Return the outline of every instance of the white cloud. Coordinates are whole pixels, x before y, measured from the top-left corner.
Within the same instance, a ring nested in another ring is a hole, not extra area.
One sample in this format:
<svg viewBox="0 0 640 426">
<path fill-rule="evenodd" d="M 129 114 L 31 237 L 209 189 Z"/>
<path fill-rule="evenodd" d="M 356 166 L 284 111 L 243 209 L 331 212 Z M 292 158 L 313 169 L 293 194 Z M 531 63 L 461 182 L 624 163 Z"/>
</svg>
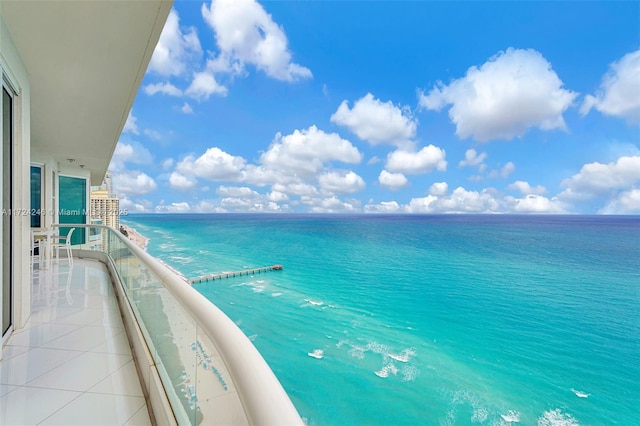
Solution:
<svg viewBox="0 0 640 426">
<path fill-rule="evenodd" d="M 615 214 L 640 215 L 640 188 L 635 188 L 628 191 L 625 191 L 621 193 L 608 202 L 598 213 L 601 214 Z"/>
<path fill-rule="evenodd" d="M 211 200 L 202 200 L 192 208 L 192 211 L 198 213 L 227 213 L 227 210 L 219 206 Z"/>
<path fill-rule="evenodd" d="M 318 189 L 314 186 L 306 183 L 292 183 L 288 184 L 277 184 L 273 185 L 272 190 L 280 192 L 289 195 L 293 195 L 303 197 L 312 197 L 318 195 L 319 193 Z"/>
<path fill-rule="evenodd" d="M 143 213 L 151 211 L 149 206 L 145 206 L 145 203 L 135 202 L 126 196 L 124 197 L 119 197 L 119 206 L 121 210 L 136 213 Z"/>
<path fill-rule="evenodd" d="M 153 178 L 140 171 L 126 171 L 122 172 L 113 172 L 112 177 L 114 191 L 125 196 L 138 195 L 143 195 L 154 191 L 157 187 L 157 185 Z"/>
<path fill-rule="evenodd" d="M 245 198 L 245 199 L 257 197 L 259 196 L 259 193 L 255 191 L 248 187 L 239 187 L 233 186 L 233 187 L 221 185 L 216 191 L 217 194 L 224 197 L 241 198 Z"/>
<path fill-rule="evenodd" d="M 433 205 L 439 198 L 428 194 L 428 196 L 420 198 L 412 198 L 408 205 L 404 206 L 403 210 L 407 213 L 415 214 L 428 213 L 433 213 L 435 210 Z"/>
<path fill-rule="evenodd" d="M 289 200 L 289 196 L 286 193 L 274 190 L 271 191 L 271 192 L 267 194 L 267 198 L 271 201 L 277 203 L 281 203 Z"/>
<path fill-rule="evenodd" d="M 221 96 L 226 96 L 228 92 L 227 88 L 219 84 L 212 73 L 206 71 L 194 73 L 194 77 L 189 87 L 184 92 L 186 95 L 197 100 L 207 100 L 213 93 Z"/>
<path fill-rule="evenodd" d="M 416 152 L 407 151 L 400 149 L 389 154 L 387 158 L 386 167 L 389 171 L 410 174 L 421 174 L 429 172 L 436 168 L 439 171 L 445 171 L 447 166 L 445 151 L 433 145 L 429 145 Z"/>
<path fill-rule="evenodd" d="M 180 191 L 187 191 L 193 189 L 197 185 L 197 181 L 182 174 L 175 171 L 170 174 L 169 183 L 171 187 Z"/>
<path fill-rule="evenodd" d="M 288 41 L 283 29 L 273 21 L 271 17 L 260 4 L 253 0 L 212 0 L 209 6 L 203 4 L 201 10 L 204 20 L 215 32 L 219 53 L 218 62 L 226 63 L 225 67 L 219 64 L 218 68 L 241 70 L 248 64 L 254 65 L 272 78 L 285 81 L 294 81 L 313 77 L 310 70 L 291 61 L 291 54 L 288 48 Z"/>
<path fill-rule="evenodd" d="M 405 147 L 409 146 L 416 135 L 417 121 L 412 117 L 411 112 L 408 108 L 401 108 L 395 105 L 391 101 L 385 102 L 375 99 L 371 93 L 367 93 L 364 97 L 356 101 L 352 109 L 350 109 L 346 100 L 342 102 L 335 113 L 331 117 L 332 122 L 347 128 L 361 139 L 374 145 L 381 144 L 388 144 Z"/>
<path fill-rule="evenodd" d="M 137 118 L 133 116 L 131 110 L 130 110 L 126 121 L 123 130 L 124 133 L 131 133 L 136 135 L 140 134 L 137 126 Z"/>
<path fill-rule="evenodd" d="M 540 185 L 533 187 L 526 181 L 515 181 L 515 182 L 507 186 L 507 190 L 515 190 L 519 191 L 523 195 L 541 195 L 546 193 L 547 191 L 545 187 Z"/>
<path fill-rule="evenodd" d="M 404 174 L 400 173 L 391 173 L 386 170 L 382 170 L 378 178 L 380 184 L 385 187 L 391 190 L 397 190 L 407 185 L 408 181 Z"/>
<path fill-rule="evenodd" d="M 506 197 L 505 202 L 511 205 L 511 211 L 518 213 L 552 214 L 556 214 L 567 213 L 564 203 L 555 198 L 549 199 L 543 196 L 535 194 L 529 194 L 524 197 L 519 199 L 510 197 Z"/>
<path fill-rule="evenodd" d="M 244 158 L 231 155 L 216 147 L 208 148 L 206 152 L 196 159 L 191 155 L 185 158 L 177 164 L 176 170 L 185 175 L 194 175 L 198 177 L 216 181 L 226 180 L 229 181 L 239 181 L 243 179 L 243 171 L 246 161 Z"/>
<path fill-rule="evenodd" d="M 183 34 L 179 24 L 180 19 L 178 14 L 173 8 L 170 12 L 148 67 L 148 71 L 159 74 L 163 76 L 177 76 L 184 75 L 189 69 L 189 63 L 200 58 L 202 54 L 202 50 L 200 44 L 195 28 L 189 28 Z"/>
<path fill-rule="evenodd" d="M 284 136 L 278 133 L 268 150 L 261 155 L 260 162 L 265 168 L 278 172 L 275 176 L 287 175 L 301 177 L 309 177 L 313 176 L 322 170 L 325 162 L 334 161 L 353 164 L 359 163 L 362 159 L 362 154 L 347 140 L 343 139 L 335 133 L 326 133 L 314 126 L 301 130 L 296 130 L 291 134 Z"/>
<path fill-rule="evenodd" d="M 286 195 L 261 194 L 254 190 L 248 187 L 237 187 L 221 186 L 216 190 L 217 194 L 223 197 L 220 202 L 220 207 L 226 211 L 272 212 L 287 211 L 288 205 L 279 203 L 286 201 Z"/>
<path fill-rule="evenodd" d="M 155 211 L 158 213 L 187 213 L 191 211 L 191 206 L 186 202 L 179 202 L 177 203 L 175 202 L 168 205 L 163 204 L 156 206 Z"/>
<path fill-rule="evenodd" d="M 476 191 L 469 191 L 462 187 L 458 187 L 448 196 L 439 197 L 432 208 L 439 213 L 495 213 L 500 212 L 500 205 L 491 190 L 485 189 L 480 192 Z"/>
<path fill-rule="evenodd" d="M 463 167 L 467 166 L 471 167 L 481 165 L 487 157 L 487 154 L 483 152 L 479 156 L 475 149 L 468 149 L 465 153 L 465 159 L 459 162 L 459 167 Z"/>
<path fill-rule="evenodd" d="M 495 139 L 505 139 L 509 140 L 522 135 L 531 127 L 537 127 L 543 130 L 567 129 L 562 115 L 578 94 L 562 88 L 563 83 L 552 69 L 550 64 L 538 51 L 508 48 L 505 52 L 500 52 L 478 68 L 474 66 L 469 68 L 465 77 L 455 80 L 448 85 L 440 83 L 427 94 L 419 93 L 419 105 L 430 110 L 439 110 L 450 103 L 449 116 L 456 126 L 456 135 L 462 139 L 472 137 L 480 142 Z"/>
<path fill-rule="evenodd" d="M 580 109 L 580 114 L 585 115 L 593 108 L 606 115 L 614 116 L 626 119 L 630 123 L 640 124 L 640 49 L 624 55 L 621 59 L 611 64 L 608 71 L 603 77 L 598 92 L 594 95 L 587 95 Z"/>
<path fill-rule="evenodd" d="M 185 101 L 183 105 L 181 108 L 181 112 L 185 114 L 192 114 L 193 112 L 193 110 L 191 106 L 186 102 Z"/>
<path fill-rule="evenodd" d="M 109 168 L 112 170 L 117 171 L 124 170 L 125 166 L 125 163 L 142 164 L 151 164 L 153 160 L 152 154 L 144 146 L 137 142 L 126 143 L 118 142 L 114 151 Z"/>
<path fill-rule="evenodd" d="M 345 201 L 340 199 L 334 195 L 324 198 L 316 197 L 301 197 L 301 202 L 309 207 L 309 211 L 313 213 L 352 213 L 360 211 L 360 202 L 357 200 Z"/>
<path fill-rule="evenodd" d="M 388 202 L 380 202 L 379 204 L 375 204 L 369 203 L 364 208 L 365 213 L 380 213 L 384 214 L 397 213 L 401 211 L 401 206 L 395 201 Z"/>
<path fill-rule="evenodd" d="M 174 162 L 173 158 L 166 158 L 161 164 L 161 166 L 164 171 L 168 171 L 169 170 L 173 167 L 174 163 Z"/>
<path fill-rule="evenodd" d="M 330 193 L 345 194 L 351 194 L 363 190 L 366 185 L 363 179 L 353 171 L 343 172 L 331 171 L 319 176 L 318 181 L 322 190 Z"/>
<path fill-rule="evenodd" d="M 512 162 L 508 162 L 499 170 L 493 170 L 489 173 L 488 177 L 491 178 L 506 178 L 510 175 L 515 171 L 515 164 Z"/>
<path fill-rule="evenodd" d="M 161 133 L 155 130 L 151 129 L 144 129 L 143 133 L 148 137 L 151 139 L 158 141 L 160 141 L 163 137 Z"/>
<path fill-rule="evenodd" d="M 179 97 L 183 95 L 183 91 L 172 84 L 167 82 L 158 82 L 160 83 L 150 84 L 146 85 L 143 89 L 145 94 L 150 96 L 154 95 L 158 93 Z"/>
<path fill-rule="evenodd" d="M 581 195 L 588 197 L 597 195 L 610 194 L 615 191 L 629 189 L 640 181 L 640 156 L 626 156 L 620 158 L 614 163 L 603 164 L 596 162 L 584 165 L 581 169 L 579 173 L 568 179 L 563 180 L 562 185 L 567 187 L 568 191 L 563 192 L 564 196 L 580 198 Z"/>
<path fill-rule="evenodd" d="M 431 185 L 429 189 L 429 194 L 433 196 L 441 197 L 446 195 L 448 191 L 448 184 L 445 182 L 436 182 Z"/>
</svg>

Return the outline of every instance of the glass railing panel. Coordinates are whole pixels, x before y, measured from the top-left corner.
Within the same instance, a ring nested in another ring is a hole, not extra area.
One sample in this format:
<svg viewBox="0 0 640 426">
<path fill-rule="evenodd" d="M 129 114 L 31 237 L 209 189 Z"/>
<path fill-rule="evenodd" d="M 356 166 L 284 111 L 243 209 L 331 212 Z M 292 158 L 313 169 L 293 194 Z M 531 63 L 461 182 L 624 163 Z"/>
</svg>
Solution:
<svg viewBox="0 0 640 426">
<path fill-rule="evenodd" d="M 78 226 L 85 237 L 83 244 L 73 245 L 73 249 L 102 251 L 110 256 L 124 291 L 153 359 L 178 424 L 202 425 L 207 424 L 229 424 L 240 425 L 249 423 L 247 409 L 253 410 L 254 419 L 271 419 L 268 423 L 296 423 L 300 419 L 277 381 L 251 344 L 246 341 L 250 347 L 243 351 L 229 351 L 230 343 L 235 347 L 240 331 L 235 329 L 234 324 L 212 305 L 198 305 L 198 315 L 184 305 L 197 304 L 190 296 L 179 300 L 175 297 L 192 288 L 183 287 L 175 274 L 170 274 L 153 259 L 133 246 L 114 229 L 102 226 Z M 220 352 L 219 348 L 210 338 L 221 333 L 227 352 Z M 242 377 L 241 381 L 246 385 L 237 390 L 228 367 L 234 363 L 234 377 Z M 240 389 L 245 397 L 257 404 L 244 406 L 240 399 Z M 263 399 L 272 401 L 275 406 L 256 401 Z M 234 362 L 246 356 L 248 361 L 244 364 Z M 265 366 L 254 371 L 253 366 L 261 363 Z M 272 393 L 280 396 L 271 399 Z"/>
</svg>

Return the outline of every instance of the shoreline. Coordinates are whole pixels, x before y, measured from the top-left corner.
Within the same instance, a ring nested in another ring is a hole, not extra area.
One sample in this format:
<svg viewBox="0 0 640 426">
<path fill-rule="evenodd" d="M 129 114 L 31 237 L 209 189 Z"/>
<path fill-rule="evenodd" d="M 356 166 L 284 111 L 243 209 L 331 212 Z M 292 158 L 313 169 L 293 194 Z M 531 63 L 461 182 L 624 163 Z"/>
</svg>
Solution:
<svg viewBox="0 0 640 426">
<path fill-rule="evenodd" d="M 120 227 L 120 232 L 122 233 L 144 251 L 147 251 L 147 246 L 149 239 L 141 234 L 134 228 L 121 224 Z M 127 233 L 122 232 L 123 230 Z"/>
</svg>

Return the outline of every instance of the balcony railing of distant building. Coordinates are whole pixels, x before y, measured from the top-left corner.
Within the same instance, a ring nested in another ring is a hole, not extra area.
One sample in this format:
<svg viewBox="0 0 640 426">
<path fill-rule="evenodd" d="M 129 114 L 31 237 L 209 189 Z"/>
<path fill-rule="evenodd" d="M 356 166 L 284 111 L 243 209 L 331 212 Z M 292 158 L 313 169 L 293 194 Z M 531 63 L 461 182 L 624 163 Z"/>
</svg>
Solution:
<svg viewBox="0 0 640 426">
<path fill-rule="evenodd" d="M 84 236 L 72 246 L 74 257 L 94 258 L 107 264 L 116 285 L 124 320 L 136 357 L 141 377 L 156 418 L 163 417 L 170 423 L 185 424 L 269 424 L 274 425 L 303 424 L 301 418 L 275 375 L 252 343 L 230 318 L 165 265 L 141 249 L 115 229 L 100 225 L 74 225 L 78 234 Z M 160 411 L 158 405 L 166 407 Z"/>
</svg>

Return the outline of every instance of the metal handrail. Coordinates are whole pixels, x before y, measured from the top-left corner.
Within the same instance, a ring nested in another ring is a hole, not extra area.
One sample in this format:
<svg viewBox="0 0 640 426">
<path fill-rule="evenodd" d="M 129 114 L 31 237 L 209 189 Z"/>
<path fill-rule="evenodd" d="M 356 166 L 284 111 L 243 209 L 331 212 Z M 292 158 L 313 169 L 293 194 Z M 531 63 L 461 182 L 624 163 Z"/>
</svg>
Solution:
<svg viewBox="0 0 640 426">
<path fill-rule="evenodd" d="M 300 425 L 304 424 L 292 402 L 275 375 L 262 356 L 248 338 L 228 316 L 164 264 L 140 248 L 114 228 L 103 225 L 73 224 L 74 227 L 87 228 L 99 228 L 112 231 L 135 256 L 162 282 L 164 286 L 191 316 L 203 332 L 215 346 L 230 375 L 235 387 L 244 411 L 250 424 L 271 425 Z M 69 224 L 56 224 L 53 226 L 69 226 Z"/>
</svg>

